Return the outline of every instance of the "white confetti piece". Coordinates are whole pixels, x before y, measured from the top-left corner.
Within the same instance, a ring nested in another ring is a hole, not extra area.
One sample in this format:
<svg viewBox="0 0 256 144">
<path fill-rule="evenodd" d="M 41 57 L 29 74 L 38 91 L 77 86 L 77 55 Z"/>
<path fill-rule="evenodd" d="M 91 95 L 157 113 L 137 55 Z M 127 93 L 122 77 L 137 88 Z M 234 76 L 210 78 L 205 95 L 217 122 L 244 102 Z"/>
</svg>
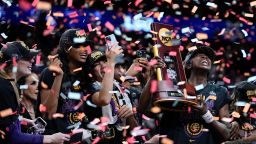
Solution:
<svg viewBox="0 0 256 144">
<path fill-rule="evenodd" d="M 1 36 L 5 39 L 7 39 L 8 36 L 4 33 L 1 33 Z"/>
<path fill-rule="evenodd" d="M 202 90 L 204 87 L 204 85 L 202 84 L 195 86 L 196 91 Z"/>
<path fill-rule="evenodd" d="M 87 40 L 86 39 L 85 37 L 75 37 L 74 39 L 73 37 L 73 42 L 76 43 L 83 43 Z"/>
<path fill-rule="evenodd" d="M 149 129 L 142 129 L 138 130 L 132 130 L 131 133 L 132 136 L 141 136 L 146 135 L 149 131 Z"/>
<path fill-rule="evenodd" d="M 237 101 L 235 104 L 235 106 L 241 106 L 241 107 L 246 105 L 246 102 L 242 101 Z"/>
<path fill-rule="evenodd" d="M 28 85 L 20 85 L 20 88 L 21 90 L 28 89 Z"/>
<path fill-rule="evenodd" d="M 211 2 L 207 2 L 207 4 L 206 5 L 210 7 L 217 8 L 218 7 L 217 4 Z"/>
<path fill-rule="evenodd" d="M 79 93 L 74 92 L 70 92 L 69 91 L 68 96 L 69 99 L 80 100 L 81 96 L 81 94 Z"/>
<path fill-rule="evenodd" d="M 158 19 L 159 22 L 162 18 L 164 14 L 164 12 L 160 12 L 160 13 L 157 19 Z"/>
<path fill-rule="evenodd" d="M 242 31 L 244 35 L 244 37 L 247 37 L 248 35 L 247 31 L 246 31 L 242 29 Z"/>
<path fill-rule="evenodd" d="M 109 91 L 110 94 L 114 94 L 119 92 L 118 91 Z"/>
<path fill-rule="evenodd" d="M 251 3 L 250 1 L 250 5 L 251 7 L 256 6 L 256 1 L 252 1 Z"/>
<path fill-rule="evenodd" d="M 196 6 L 194 6 L 191 11 L 193 13 L 195 13 L 197 11 L 198 7 Z"/>
<path fill-rule="evenodd" d="M 60 95 L 63 99 L 67 99 L 66 95 L 61 92 Z"/>
<path fill-rule="evenodd" d="M 184 33 L 191 33 L 190 28 L 188 27 L 184 28 L 182 28 L 181 32 Z"/>
<path fill-rule="evenodd" d="M 88 100 L 86 101 L 87 105 L 88 105 L 95 108 L 98 107 L 90 101 Z"/>
<path fill-rule="evenodd" d="M 251 82 L 256 80 L 256 76 L 251 76 L 253 77 L 249 77 L 247 80 L 247 82 Z"/>
<path fill-rule="evenodd" d="M 80 81 L 76 80 L 73 84 L 74 87 L 79 85 L 80 83 Z"/>
<path fill-rule="evenodd" d="M 226 29 L 224 27 L 218 35 L 223 35 L 224 34 Z"/>
<path fill-rule="evenodd" d="M 246 58 L 247 54 L 246 54 L 245 50 L 242 49 L 241 51 L 243 55 L 243 58 Z"/>
</svg>

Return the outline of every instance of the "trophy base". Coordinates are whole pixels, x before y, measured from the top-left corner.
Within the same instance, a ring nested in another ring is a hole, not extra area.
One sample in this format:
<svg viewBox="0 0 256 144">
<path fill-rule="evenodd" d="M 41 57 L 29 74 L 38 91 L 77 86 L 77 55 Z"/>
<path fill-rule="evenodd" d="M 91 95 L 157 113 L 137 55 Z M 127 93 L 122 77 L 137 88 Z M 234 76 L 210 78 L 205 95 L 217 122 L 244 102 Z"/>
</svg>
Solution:
<svg viewBox="0 0 256 144">
<path fill-rule="evenodd" d="M 195 105 L 197 104 L 196 100 L 192 100 L 186 99 L 183 97 L 169 97 L 167 98 L 159 99 L 154 102 L 154 105 L 159 107 L 163 110 L 167 111 L 171 111 L 186 112 L 188 111 L 188 107 L 193 106 L 191 105 Z"/>
</svg>

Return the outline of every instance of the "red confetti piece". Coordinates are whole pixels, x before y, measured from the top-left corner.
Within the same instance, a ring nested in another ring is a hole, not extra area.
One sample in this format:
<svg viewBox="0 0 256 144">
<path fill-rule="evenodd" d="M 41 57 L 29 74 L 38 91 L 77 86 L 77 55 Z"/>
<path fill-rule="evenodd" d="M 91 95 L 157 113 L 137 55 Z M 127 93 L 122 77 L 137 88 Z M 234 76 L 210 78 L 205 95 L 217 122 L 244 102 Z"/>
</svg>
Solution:
<svg viewBox="0 0 256 144">
<path fill-rule="evenodd" d="M 45 106 L 42 104 L 40 104 L 39 109 L 40 112 L 45 112 L 46 110 L 46 106 Z"/>
<path fill-rule="evenodd" d="M 228 84 L 230 84 L 231 80 L 229 78 L 225 77 L 223 77 L 223 81 Z"/>
<path fill-rule="evenodd" d="M 170 51 L 169 54 L 171 56 L 176 56 L 177 54 L 177 52 L 175 51 Z"/>
<path fill-rule="evenodd" d="M 80 108 L 83 104 L 83 102 L 85 101 L 81 100 L 80 101 L 74 108 L 74 110 L 76 110 Z"/>
<path fill-rule="evenodd" d="M 17 66 L 16 57 L 13 57 L 12 60 L 13 66 Z"/>
<path fill-rule="evenodd" d="M 93 141 L 92 144 L 95 144 L 99 142 L 101 138 L 100 137 L 96 137 Z"/>
<path fill-rule="evenodd" d="M 144 120 L 150 120 L 150 118 L 143 114 L 142 117 Z"/>
<path fill-rule="evenodd" d="M 250 114 L 251 119 L 252 118 L 256 118 L 256 114 L 254 113 L 252 114 Z"/>
<path fill-rule="evenodd" d="M 41 55 L 37 55 L 36 58 L 36 65 L 40 65 L 41 57 Z"/>
<path fill-rule="evenodd" d="M 136 139 L 132 136 L 133 137 L 129 137 L 125 140 L 130 144 L 137 142 L 136 141 Z"/>
<path fill-rule="evenodd" d="M 32 6 L 35 7 L 39 1 L 40 0 L 35 0 L 32 2 Z"/>
<path fill-rule="evenodd" d="M 149 17 L 153 15 L 154 13 L 155 12 L 151 12 L 147 15 L 145 16 L 148 17 Z"/>
<path fill-rule="evenodd" d="M 68 14 L 69 18 L 74 18 L 79 16 L 75 10 L 74 12 L 72 12 Z"/>
<path fill-rule="evenodd" d="M 23 120 L 21 121 L 21 125 L 27 126 L 28 124 L 28 122 Z"/>
<path fill-rule="evenodd" d="M 6 67 L 7 63 L 3 63 L 0 67 L 0 70 L 2 70 Z"/>
<path fill-rule="evenodd" d="M 87 54 L 91 54 L 92 52 L 90 45 L 86 46 L 86 48 Z"/>
<path fill-rule="evenodd" d="M 74 0 L 68 0 L 67 5 L 67 7 L 72 7 L 73 1 Z"/>
<path fill-rule="evenodd" d="M 156 80 L 152 80 L 151 83 L 151 85 L 150 92 L 153 93 L 157 91 L 157 81 Z"/>
<path fill-rule="evenodd" d="M 191 113 L 191 108 L 192 107 L 188 106 L 188 113 Z"/>
<path fill-rule="evenodd" d="M 142 71 L 143 68 L 139 66 L 135 66 L 134 69 L 136 71 Z"/>
<path fill-rule="evenodd" d="M 150 66 L 152 66 L 156 64 L 157 62 L 157 60 L 156 59 L 152 59 L 149 63 Z"/>
<path fill-rule="evenodd" d="M 105 1 L 104 4 L 107 5 L 107 4 L 111 4 L 111 1 Z"/>
<path fill-rule="evenodd" d="M 107 27 L 112 33 L 114 30 L 115 29 L 113 24 L 111 24 L 108 20 L 105 24 L 106 29 Z"/>
<path fill-rule="evenodd" d="M 136 8 L 143 0 L 136 0 L 134 4 L 135 4 Z"/>
<path fill-rule="evenodd" d="M 82 67 L 76 69 L 74 69 L 73 72 L 77 72 L 82 70 Z"/>
<path fill-rule="evenodd" d="M 91 24 L 87 24 L 87 26 L 90 33 L 92 31 L 92 27 Z"/>
</svg>

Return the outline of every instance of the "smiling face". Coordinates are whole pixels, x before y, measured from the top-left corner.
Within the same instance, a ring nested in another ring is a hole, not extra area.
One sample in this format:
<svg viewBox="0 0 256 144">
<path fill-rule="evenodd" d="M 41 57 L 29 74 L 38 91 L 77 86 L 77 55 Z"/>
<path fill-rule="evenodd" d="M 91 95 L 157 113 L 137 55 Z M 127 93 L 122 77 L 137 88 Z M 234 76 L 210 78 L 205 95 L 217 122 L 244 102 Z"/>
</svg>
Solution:
<svg viewBox="0 0 256 144">
<path fill-rule="evenodd" d="M 212 62 L 208 56 L 204 54 L 197 54 L 196 56 L 191 59 L 192 67 L 192 69 L 200 69 L 210 71 L 212 64 Z"/>
<path fill-rule="evenodd" d="M 37 75 L 33 73 L 33 74 L 30 75 L 26 78 L 25 83 L 27 86 L 28 84 L 28 88 L 24 90 L 24 96 L 28 98 L 33 100 L 37 100 L 38 88 L 38 81 L 39 83 L 38 77 Z"/>
<path fill-rule="evenodd" d="M 28 75 L 31 74 L 32 66 L 33 60 L 34 62 L 33 58 L 31 59 L 22 59 L 17 62 L 17 74 L 20 76 Z"/>
<path fill-rule="evenodd" d="M 101 61 L 97 62 L 94 64 L 93 73 L 97 80 L 101 82 L 103 79 L 105 72 L 106 65 L 106 61 Z"/>
<path fill-rule="evenodd" d="M 69 52 L 68 57 L 70 60 L 76 62 L 81 63 L 85 63 L 88 56 L 87 51 L 85 46 L 79 46 L 81 47 L 77 48 L 72 47 Z"/>
</svg>

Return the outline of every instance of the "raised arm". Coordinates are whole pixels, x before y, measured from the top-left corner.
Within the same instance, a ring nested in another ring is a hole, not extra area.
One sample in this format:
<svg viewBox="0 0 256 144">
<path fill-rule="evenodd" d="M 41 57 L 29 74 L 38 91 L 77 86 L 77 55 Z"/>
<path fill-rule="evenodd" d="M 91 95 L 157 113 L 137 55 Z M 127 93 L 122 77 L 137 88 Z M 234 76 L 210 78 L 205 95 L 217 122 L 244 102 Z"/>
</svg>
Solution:
<svg viewBox="0 0 256 144">
<path fill-rule="evenodd" d="M 48 114 L 48 118 L 51 118 L 52 116 L 52 114 L 56 113 L 58 104 L 59 95 L 62 81 L 64 73 L 60 67 L 61 63 L 59 59 L 57 58 L 56 58 L 52 60 L 50 66 L 49 65 L 49 70 L 54 72 L 56 76 L 55 77 L 53 82 L 52 87 L 48 88 L 42 88 L 41 91 L 40 95 L 41 101 L 41 105 L 42 103 L 45 107 L 46 105 L 46 111 Z M 41 87 L 43 87 L 42 84 L 41 82 Z"/>
<path fill-rule="evenodd" d="M 94 93 L 92 97 L 92 102 L 98 106 L 104 106 L 110 103 L 111 99 L 111 95 L 113 95 L 109 92 L 113 90 L 114 72 L 115 64 L 116 64 L 115 60 L 117 56 L 123 52 L 123 50 L 120 46 L 116 45 L 114 45 L 112 49 L 114 50 L 110 50 L 106 49 L 106 55 L 107 59 L 105 73 L 101 85 L 102 83 L 102 87 L 99 92 Z"/>
</svg>

